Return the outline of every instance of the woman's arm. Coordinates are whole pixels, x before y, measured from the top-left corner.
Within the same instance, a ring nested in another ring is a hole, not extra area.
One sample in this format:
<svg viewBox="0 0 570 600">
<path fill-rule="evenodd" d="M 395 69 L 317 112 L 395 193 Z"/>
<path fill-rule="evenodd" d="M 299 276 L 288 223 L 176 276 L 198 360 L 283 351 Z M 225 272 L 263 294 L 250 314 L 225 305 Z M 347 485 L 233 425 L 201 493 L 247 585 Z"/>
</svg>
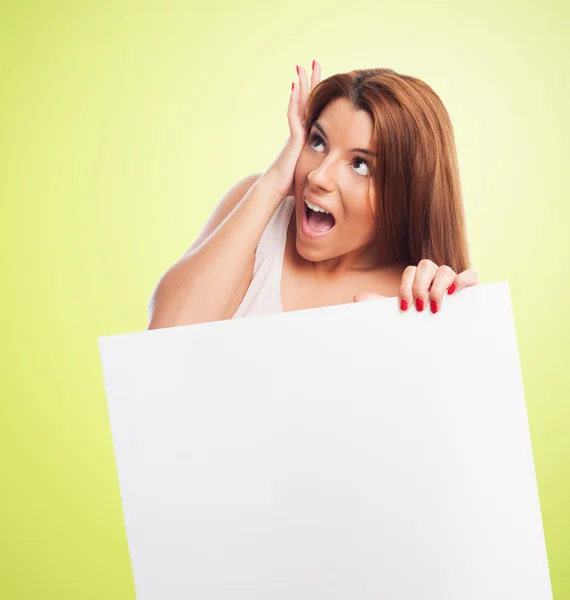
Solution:
<svg viewBox="0 0 570 600">
<path fill-rule="evenodd" d="M 238 182 L 222 199 L 198 238 L 181 259 L 168 269 L 156 286 L 149 304 L 149 323 L 147 329 L 161 328 L 227 319 L 231 318 L 239 306 L 252 280 L 256 249 L 263 233 L 273 214 L 285 197 L 294 193 L 294 176 L 297 162 L 305 144 L 306 136 L 306 105 L 310 90 L 305 70 L 298 66 L 299 86 L 292 86 L 287 112 L 290 135 L 277 157 L 261 176 L 256 175 Z M 311 85 L 316 85 L 320 79 L 320 65 L 312 72 Z"/>
<path fill-rule="evenodd" d="M 271 217 L 283 199 L 282 194 L 277 191 L 270 178 L 257 174 L 243 179 L 231 188 L 221 200 L 200 234 L 181 259 L 168 269 L 157 284 L 149 303 L 149 322 L 147 330 L 227 319 L 231 318 L 239 306 L 252 280 L 256 248 Z"/>
</svg>

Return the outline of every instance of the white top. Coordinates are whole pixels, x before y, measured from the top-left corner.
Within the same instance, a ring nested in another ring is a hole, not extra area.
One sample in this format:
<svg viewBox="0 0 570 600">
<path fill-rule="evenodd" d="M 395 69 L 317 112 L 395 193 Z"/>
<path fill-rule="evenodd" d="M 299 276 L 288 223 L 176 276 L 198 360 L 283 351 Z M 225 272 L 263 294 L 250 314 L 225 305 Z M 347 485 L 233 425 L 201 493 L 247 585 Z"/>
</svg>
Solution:
<svg viewBox="0 0 570 600">
<path fill-rule="evenodd" d="M 240 305 L 232 318 L 279 313 L 283 312 L 281 300 L 281 280 L 283 261 L 289 223 L 295 206 L 295 196 L 286 196 L 274 213 L 262 235 L 256 250 L 253 277 L 249 287 Z"/>
</svg>

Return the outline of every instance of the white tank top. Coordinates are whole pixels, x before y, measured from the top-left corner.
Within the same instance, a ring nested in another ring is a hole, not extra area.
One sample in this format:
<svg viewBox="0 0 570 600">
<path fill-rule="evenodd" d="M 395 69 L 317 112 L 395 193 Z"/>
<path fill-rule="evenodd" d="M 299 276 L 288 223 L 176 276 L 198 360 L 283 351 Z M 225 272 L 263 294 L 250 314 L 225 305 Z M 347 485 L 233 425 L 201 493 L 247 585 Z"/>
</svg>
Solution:
<svg viewBox="0 0 570 600">
<path fill-rule="evenodd" d="M 295 205 L 295 196 L 286 196 L 272 216 L 261 237 L 256 250 L 253 277 L 248 289 L 240 305 L 232 318 L 239 318 L 249 316 L 282 313 L 281 292 L 281 278 L 288 228 Z"/>
</svg>

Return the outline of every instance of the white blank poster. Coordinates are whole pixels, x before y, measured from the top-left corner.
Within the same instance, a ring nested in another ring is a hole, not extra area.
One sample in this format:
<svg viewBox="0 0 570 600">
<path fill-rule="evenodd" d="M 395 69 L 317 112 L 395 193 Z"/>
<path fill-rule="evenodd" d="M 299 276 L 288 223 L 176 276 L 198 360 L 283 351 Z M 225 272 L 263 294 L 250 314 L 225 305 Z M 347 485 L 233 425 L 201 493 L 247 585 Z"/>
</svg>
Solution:
<svg viewBox="0 0 570 600">
<path fill-rule="evenodd" d="M 444 298 L 440 313 L 400 311 L 397 298 L 103 337 L 99 343 L 128 542 L 138 600 L 505 600 L 551 600 L 552 594 L 508 282 L 474 286 Z"/>
</svg>

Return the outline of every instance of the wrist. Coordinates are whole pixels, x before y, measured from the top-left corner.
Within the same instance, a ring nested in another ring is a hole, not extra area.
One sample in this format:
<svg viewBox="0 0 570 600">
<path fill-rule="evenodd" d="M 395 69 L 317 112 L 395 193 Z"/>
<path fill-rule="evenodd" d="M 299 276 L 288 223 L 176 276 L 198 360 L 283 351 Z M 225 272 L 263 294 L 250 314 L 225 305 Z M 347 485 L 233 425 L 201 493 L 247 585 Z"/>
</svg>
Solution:
<svg viewBox="0 0 570 600">
<path fill-rule="evenodd" d="M 287 196 L 290 186 L 289 186 L 287 190 L 283 190 L 283 183 L 280 181 L 270 173 L 265 173 L 256 181 L 255 186 L 263 191 L 264 197 L 267 197 L 271 201 L 280 202 Z"/>
</svg>

